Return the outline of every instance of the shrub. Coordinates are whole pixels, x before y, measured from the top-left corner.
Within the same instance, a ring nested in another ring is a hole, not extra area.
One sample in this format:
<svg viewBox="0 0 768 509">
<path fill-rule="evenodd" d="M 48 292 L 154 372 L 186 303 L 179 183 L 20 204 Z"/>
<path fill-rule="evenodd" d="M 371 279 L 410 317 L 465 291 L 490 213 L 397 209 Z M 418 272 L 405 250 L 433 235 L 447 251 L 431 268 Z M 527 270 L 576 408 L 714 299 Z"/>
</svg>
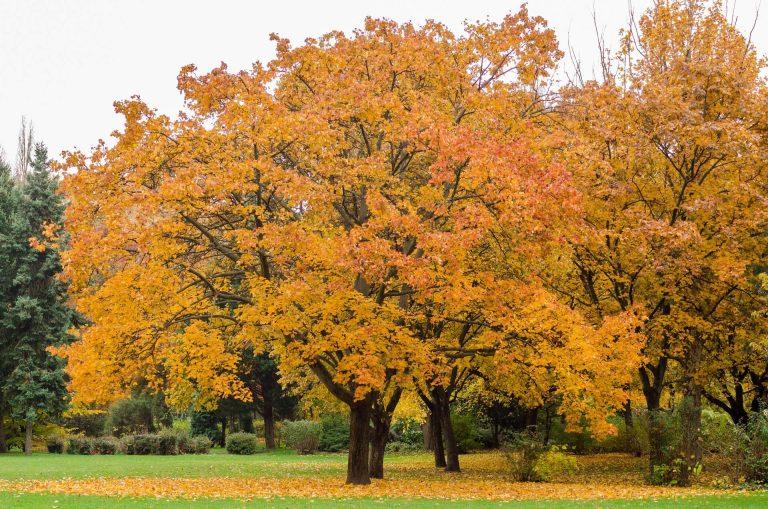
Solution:
<svg viewBox="0 0 768 509">
<path fill-rule="evenodd" d="M 92 439 L 87 437 L 79 436 L 71 436 L 68 440 L 66 450 L 68 454 L 88 455 L 93 453 L 93 446 Z"/>
<path fill-rule="evenodd" d="M 132 436 L 128 443 L 130 444 L 126 449 L 126 454 L 145 455 L 158 454 L 160 449 L 160 437 L 155 434 L 138 434 Z"/>
<path fill-rule="evenodd" d="M 48 437 L 46 441 L 46 446 L 49 453 L 60 454 L 64 452 L 65 445 L 65 441 L 64 437 L 56 435 Z"/>
<path fill-rule="evenodd" d="M 740 432 L 741 439 L 740 454 L 743 458 L 743 476 L 747 481 L 760 484 L 764 484 L 768 483 L 768 416 L 761 412 L 751 413 L 747 424 Z"/>
<path fill-rule="evenodd" d="M 541 457 L 547 450 L 535 432 L 523 432 L 511 436 L 510 441 L 503 449 L 511 477 L 516 481 L 524 482 L 541 480 L 536 469 L 537 463 Z"/>
<path fill-rule="evenodd" d="M 106 434 L 118 437 L 128 434 L 138 434 L 152 432 L 153 423 L 151 402 L 146 398 L 130 398 L 113 403 L 110 407 L 105 422 L 105 430 Z"/>
<path fill-rule="evenodd" d="M 179 433 L 175 430 L 166 428 L 157 433 L 157 454 L 164 455 L 175 455 L 179 454 Z"/>
<path fill-rule="evenodd" d="M 319 445 L 322 429 L 320 423 L 304 420 L 297 421 L 285 421 L 283 426 L 282 435 L 287 447 L 295 450 L 302 454 L 311 454 L 317 451 Z"/>
<path fill-rule="evenodd" d="M 213 442 L 218 442 L 221 435 L 217 425 L 217 420 L 215 412 L 194 412 L 191 417 L 190 430 L 190 434 L 193 436 L 198 436 L 203 435 L 208 437 Z"/>
<path fill-rule="evenodd" d="M 575 457 L 566 455 L 563 448 L 554 447 L 542 454 L 536 462 L 534 468 L 536 476 L 539 480 L 548 481 L 559 476 L 575 473 L 578 469 L 578 465 Z"/>
<path fill-rule="evenodd" d="M 332 414 L 324 417 L 321 421 L 321 434 L 318 447 L 320 451 L 331 452 L 338 452 L 347 448 L 349 443 L 350 430 L 347 418 L 341 414 Z"/>
<path fill-rule="evenodd" d="M 396 441 L 389 441 L 385 446 L 386 452 L 400 453 L 405 452 L 417 452 L 423 450 L 423 444 L 413 444 L 404 442 Z"/>
<path fill-rule="evenodd" d="M 476 418 L 469 414 L 453 414 L 451 417 L 454 435 L 459 453 L 464 454 L 472 450 L 479 449 L 480 445 L 478 438 L 478 428 Z"/>
<path fill-rule="evenodd" d="M 402 444 L 407 445 L 409 450 L 418 450 L 423 449 L 424 438 L 422 429 L 420 423 L 414 419 L 408 418 L 395 419 L 391 427 L 390 433 L 393 438 L 393 442 L 398 442 Z"/>
<path fill-rule="evenodd" d="M 244 433 L 243 432 L 230 434 L 226 440 L 226 449 L 229 454 L 248 455 L 257 453 L 261 449 L 257 435 L 250 433 Z"/>
<path fill-rule="evenodd" d="M 92 454 L 109 455 L 114 455 L 118 449 L 116 440 L 110 437 L 101 437 L 92 439 Z"/>
<path fill-rule="evenodd" d="M 207 436 L 203 435 L 199 435 L 191 438 L 189 442 L 189 446 L 186 453 L 199 454 L 208 454 L 212 446 L 212 441 Z"/>
<path fill-rule="evenodd" d="M 93 437 L 102 435 L 104 433 L 107 416 L 106 412 L 102 411 L 92 411 L 71 412 L 67 412 L 62 421 L 64 427 L 74 433 Z"/>
</svg>

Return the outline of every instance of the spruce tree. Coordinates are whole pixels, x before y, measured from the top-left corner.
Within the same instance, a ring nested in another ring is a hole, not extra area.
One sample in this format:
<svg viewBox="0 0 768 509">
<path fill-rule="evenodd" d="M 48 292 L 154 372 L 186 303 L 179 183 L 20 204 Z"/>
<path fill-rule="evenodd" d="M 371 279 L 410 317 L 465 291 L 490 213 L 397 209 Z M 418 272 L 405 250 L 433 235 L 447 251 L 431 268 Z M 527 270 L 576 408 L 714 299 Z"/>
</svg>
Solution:
<svg viewBox="0 0 768 509">
<path fill-rule="evenodd" d="M 50 172 L 45 145 L 37 144 L 31 170 L 25 181 L 16 184 L 19 188 L 18 197 L 10 215 L 1 255 L 6 272 L 3 292 L 5 303 L 0 322 L 2 349 L 4 361 L 3 397 L 12 417 L 26 423 L 25 453 L 31 453 L 33 427 L 38 421 L 59 415 L 67 406 L 66 376 L 64 370 L 64 361 L 50 352 L 49 348 L 66 342 L 73 314 L 67 305 L 65 283 L 58 278 L 61 268 L 59 248 L 62 240 L 55 237 L 61 228 L 65 206 L 61 197 L 56 194 L 57 178 Z"/>
<path fill-rule="evenodd" d="M 10 246 L 10 231 L 11 219 L 15 213 L 15 208 L 18 203 L 18 196 L 13 182 L 11 166 L 0 154 L 0 347 L 4 347 L 6 334 L 2 327 L 2 318 L 6 309 L 10 307 L 9 294 L 9 289 L 14 278 L 12 268 Z M 5 401 L 2 389 L 3 383 L 7 378 L 9 364 L 4 349 L 0 358 L 0 453 L 7 452 L 7 446 L 5 430 L 5 418 L 8 410 Z"/>
</svg>

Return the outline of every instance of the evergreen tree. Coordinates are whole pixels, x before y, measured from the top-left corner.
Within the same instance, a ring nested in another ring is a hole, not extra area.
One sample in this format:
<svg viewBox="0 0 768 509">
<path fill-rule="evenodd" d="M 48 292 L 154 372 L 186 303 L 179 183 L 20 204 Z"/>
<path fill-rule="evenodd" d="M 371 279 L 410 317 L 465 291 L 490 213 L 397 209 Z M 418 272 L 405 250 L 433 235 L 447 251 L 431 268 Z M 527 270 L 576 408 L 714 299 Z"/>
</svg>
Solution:
<svg viewBox="0 0 768 509">
<path fill-rule="evenodd" d="M 35 423 L 43 419 L 59 415 L 67 406 L 66 376 L 64 372 L 64 361 L 50 352 L 48 348 L 60 345 L 68 339 L 67 331 L 71 323 L 72 313 L 66 302 L 66 285 L 57 277 L 61 271 L 59 247 L 61 240 L 55 236 L 62 226 L 64 207 L 63 199 L 56 194 L 57 178 L 49 171 L 46 146 L 37 143 L 31 170 L 25 181 L 16 183 L 19 189 L 8 217 L 1 256 L 4 269 L 2 294 L 5 301 L 0 320 L 0 348 L 3 353 L 3 373 L 2 387 L 3 399 L 13 418 L 23 421 L 26 429 L 25 453 L 31 453 L 32 431 Z"/>
<path fill-rule="evenodd" d="M 10 239 L 10 232 L 11 218 L 15 213 L 15 208 L 18 203 L 18 198 L 12 177 L 11 165 L 0 155 L 0 317 L 4 311 L 10 307 L 9 297 L 9 289 L 14 278 L 12 274 L 12 260 L 9 248 L 11 244 Z M 7 452 L 7 446 L 5 430 L 5 419 L 7 411 L 1 383 L 7 379 L 9 362 L 6 355 L 0 355 L 0 453 Z M 0 345 L 4 347 L 4 340 L 5 336 L 0 319 Z"/>
</svg>

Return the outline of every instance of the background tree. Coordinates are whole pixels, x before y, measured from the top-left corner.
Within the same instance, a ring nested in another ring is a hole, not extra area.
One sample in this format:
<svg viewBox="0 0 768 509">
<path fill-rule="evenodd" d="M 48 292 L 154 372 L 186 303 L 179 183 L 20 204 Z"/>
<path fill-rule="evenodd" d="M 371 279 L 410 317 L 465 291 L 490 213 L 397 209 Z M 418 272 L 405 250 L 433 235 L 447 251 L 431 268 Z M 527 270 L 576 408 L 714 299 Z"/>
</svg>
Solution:
<svg viewBox="0 0 768 509">
<path fill-rule="evenodd" d="M 30 171 L 24 181 L 19 181 L 18 201 L 10 217 L 9 233 L 4 244 L 3 258 L 9 262 L 5 267 L 13 277 L 3 294 L 9 302 L 0 319 L 3 357 L 7 368 L 2 385 L 3 398 L 13 417 L 23 421 L 26 427 L 25 454 L 31 454 L 33 425 L 39 420 L 57 416 L 66 408 L 68 397 L 63 361 L 49 350 L 67 342 L 73 312 L 67 306 L 66 286 L 59 278 L 61 267 L 59 252 L 61 241 L 60 232 L 64 207 L 63 199 L 56 193 L 58 181 L 48 168 L 47 149 L 41 144 L 37 144 Z"/>
<path fill-rule="evenodd" d="M 553 284 L 569 303 L 583 310 L 595 322 L 635 307 L 643 317 L 644 359 L 637 372 L 650 418 L 650 469 L 666 461 L 661 451 L 661 400 L 673 368 L 687 408 L 680 454 L 683 464 L 678 482 L 689 484 L 690 474 L 700 457 L 699 434 L 702 387 L 735 358 L 722 354 L 728 343 L 755 340 L 764 328 L 765 295 L 760 295 L 752 267 L 765 263 L 765 153 L 766 106 L 765 83 L 760 74 L 765 62 L 757 57 L 753 46 L 727 19 L 721 2 L 687 1 L 657 1 L 624 36 L 617 67 L 605 55 L 603 83 L 589 82 L 565 92 L 563 106 L 569 128 L 566 152 L 586 201 L 581 237 L 554 276 L 567 275 Z"/>
</svg>

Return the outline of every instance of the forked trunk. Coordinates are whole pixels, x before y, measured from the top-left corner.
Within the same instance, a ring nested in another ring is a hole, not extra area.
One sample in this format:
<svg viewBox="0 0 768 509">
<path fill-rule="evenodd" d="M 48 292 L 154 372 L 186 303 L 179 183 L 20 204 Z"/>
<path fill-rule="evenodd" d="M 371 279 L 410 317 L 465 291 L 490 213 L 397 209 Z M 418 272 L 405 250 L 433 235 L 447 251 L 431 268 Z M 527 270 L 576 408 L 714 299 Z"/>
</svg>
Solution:
<svg viewBox="0 0 768 509">
<path fill-rule="evenodd" d="M 389 434 L 390 422 L 388 418 L 381 420 L 375 417 L 374 424 L 372 429 L 369 472 L 371 478 L 383 479 L 384 473 L 384 459 L 385 449 Z"/>
<path fill-rule="evenodd" d="M 369 467 L 369 433 L 371 413 L 371 402 L 369 397 L 361 401 L 357 401 L 350 405 L 350 437 L 346 484 L 370 484 Z"/>
<path fill-rule="evenodd" d="M 433 449 L 435 464 L 436 468 L 446 468 L 446 462 L 442 429 L 440 413 L 439 407 L 435 404 L 435 408 L 430 413 L 431 416 L 430 423 L 432 427 L 433 443 Z"/>
<path fill-rule="evenodd" d="M 444 444 L 446 464 L 445 471 L 450 472 L 460 472 L 459 455 L 458 448 L 453 430 L 450 413 L 449 397 L 443 388 L 438 388 L 434 390 L 435 400 L 440 409 L 440 422 Z"/>
</svg>

